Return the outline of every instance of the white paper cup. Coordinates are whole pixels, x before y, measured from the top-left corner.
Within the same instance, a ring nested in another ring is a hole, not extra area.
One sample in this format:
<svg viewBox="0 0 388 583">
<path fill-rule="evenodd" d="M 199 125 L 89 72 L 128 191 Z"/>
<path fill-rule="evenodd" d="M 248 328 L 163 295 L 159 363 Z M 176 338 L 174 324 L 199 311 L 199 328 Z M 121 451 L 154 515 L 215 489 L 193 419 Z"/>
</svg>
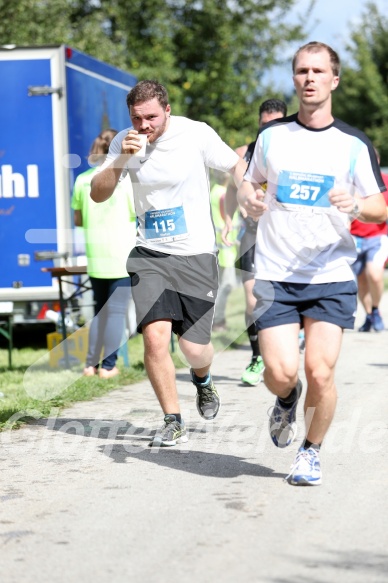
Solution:
<svg viewBox="0 0 388 583">
<path fill-rule="evenodd" d="M 144 157 L 145 155 L 147 142 L 148 136 L 145 134 L 138 134 L 137 137 L 139 138 L 141 146 L 141 148 L 133 154 L 133 156 L 138 157 Z"/>
</svg>

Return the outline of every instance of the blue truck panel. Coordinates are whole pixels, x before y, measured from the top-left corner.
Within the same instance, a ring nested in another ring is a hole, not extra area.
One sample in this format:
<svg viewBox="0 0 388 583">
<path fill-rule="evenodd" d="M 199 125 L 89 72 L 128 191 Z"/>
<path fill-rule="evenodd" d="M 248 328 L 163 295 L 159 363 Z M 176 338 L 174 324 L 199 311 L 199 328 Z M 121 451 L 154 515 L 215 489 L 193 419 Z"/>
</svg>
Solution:
<svg viewBox="0 0 388 583">
<path fill-rule="evenodd" d="M 66 233 L 73 225 L 71 205 L 71 190 L 77 175 L 89 168 L 87 157 L 92 141 L 104 129 L 110 127 L 118 130 L 131 126 L 125 99 L 128 92 L 137 82 L 134 76 L 69 47 L 61 45 L 53 47 L 26 47 L 0 51 L 0 128 L 0 243 L 2 252 L 0 257 L 0 300 L 19 300 L 39 302 L 57 295 L 57 285 L 41 268 L 54 266 L 52 261 L 36 261 L 34 255 L 36 251 L 74 252 L 74 246 Z M 34 93 L 29 92 L 30 87 L 39 89 Z M 40 233 L 52 233 L 48 236 L 40 237 Z"/>
<path fill-rule="evenodd" d="M 51 96 L 43 96 L 38 99 L 28 97 L 27 86 L 32 85 L 51 85 L 50 60 L 36 59 L 31 67 L 31 60 L 9 61 L 1 62 L 1 76 L 4 82 L 0 84 L 0 125 L 1 129 L 0 148 L 1 185 L 0 192 L 0 243 L 2 251 L 1 263 L 5 268 L 0 269 L 0 287 L 12 287 L 17 281 L 22 281 L 24 287 L 35 286 L 52 286 L 46 275 L 31 262 L 27 265 L 20 265 L 21 255 L 30 256 L 33 251 L 25 238 L 25 232 L 32 226 L 37 229 L 44 228 L 56 229 L 56 216 L 53 198 L 55 193 L 53 147 L 53 120 L 51 102 Z M 39 250 L 50 249 L 50 244 L 40 244 Z"/>
<path fill-rule="evenodd" d="M 129 126 L 130 122 L 125 99 L 129 89 L 136 84 L 136 78 L 129 74 L 79 52 L 66 47 L 66 72 L 70 152 L 80 155 L 80 166 L 74 170 L 74 177 L 89 168 L 87 161 L 87 156 L 91 143 L 102 129 L 113 128 L 119 130 Z M 96 123 L 99 129 L 96 134 Z"/>
</svg>

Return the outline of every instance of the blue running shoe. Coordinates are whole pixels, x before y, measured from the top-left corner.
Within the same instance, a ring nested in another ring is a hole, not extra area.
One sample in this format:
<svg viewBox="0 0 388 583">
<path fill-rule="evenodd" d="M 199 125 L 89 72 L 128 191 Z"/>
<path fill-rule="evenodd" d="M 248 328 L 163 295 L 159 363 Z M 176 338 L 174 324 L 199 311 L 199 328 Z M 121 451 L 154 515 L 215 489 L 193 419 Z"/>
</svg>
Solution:
<svg viewBox="0 0 388 583">
<path fill-rule="evenodd" d="M 385 328 L 384 323 L 380 313 L 379 310 L 373 310 L 372 313 L 371 317 L 373 329 L 377 332 L 382 332 Z"/>
<path fill-rule="evenodd" d="M 359 332 L 370 332 L 370 331 L 372 327 L 372 316 L 371 314 L 367 314 L 364 324 L 359 328 Z"/>
<path fill-rule="evenodd" d="M 311 486 L 320 485 L 322 482 L 322 475 L 319 457 L 319 452 L 315 449 L 311 447 L 306 450 L 301 447 L 297 454 L 290 473 L 285 479 L 289 484 L 297 486 Z"/>
<path fill-rule="evenodd" d="M 296 413 L 298 402 L 302 392 L 302 384 L 299 379 L 296 386 L 297 398 L 290 408 L 284 408 L 280 403 L 278 397 L 276 400 L 275 405 L 270 413 L 269 426 L 270 435 L 274 445 L 280 448 L 284 448 L 290 445 L 295 440 L 297 432 Z"/>
</svg>

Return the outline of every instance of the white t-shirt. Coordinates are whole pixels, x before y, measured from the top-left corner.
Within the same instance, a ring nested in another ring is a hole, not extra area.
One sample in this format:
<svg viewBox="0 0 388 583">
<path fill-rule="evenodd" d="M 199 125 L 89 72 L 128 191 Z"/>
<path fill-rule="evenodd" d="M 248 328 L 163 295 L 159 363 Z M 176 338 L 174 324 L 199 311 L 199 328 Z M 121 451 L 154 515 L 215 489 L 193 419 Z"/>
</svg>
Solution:
<svg viewBox="0 0 388 583">
<path fill-rule="evenodd" d="M 237 164 L 239 157 L 228 145 L 224 143 L 215 131 L 205 123 L 193 121 L 183 117 L 171 116 L 169 126 L 166 132 L 152 144 L 147 144 L 145 158 L 133 156 L 129 159 L 126 169 L 130 176 L 133 188 L 138 225 L 136 245 L 170 254 L 187 255 L 216 252 L 215 231 L 211 215 L 209 174 L 208 169 L 212 168 L 227 172 Z M 109 165 L 121 152 L 121 142 L 129 130 L 120 131 L 112 142 L 108 156 L 101 169 Z"/>
<path fill-rule="evenodd" d="M 336 119 L 329 127 L 317 130 L 305 127 L 297 120 L 297 114 L 274 121 L 260 132 L 245 179 L 253 183 L 268 183 L 264 202 L 268 205 L 268 210 L 259 218 L 255 259 L 255 277 L 259 279 L 300 283 L 323 283 L 353 280 L 354 276 L 350 266 L 356 258 L 355 246 L 348 227 L 348 215 L 331 206 L 328 199 L 328 191 L 334 187 L 344 187 L 351 193 L 366 197 L 385 190 L 372 145 L 363 133 Z"/>
</svg>

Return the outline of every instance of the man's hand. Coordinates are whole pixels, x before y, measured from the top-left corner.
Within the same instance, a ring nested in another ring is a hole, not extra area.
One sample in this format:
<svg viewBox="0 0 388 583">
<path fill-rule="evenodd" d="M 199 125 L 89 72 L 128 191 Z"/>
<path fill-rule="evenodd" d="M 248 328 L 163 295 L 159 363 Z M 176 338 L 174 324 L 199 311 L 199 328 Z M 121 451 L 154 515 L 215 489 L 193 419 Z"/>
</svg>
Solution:
<svg viewBox="0 0 388 583">
<path fill-rule="evenodd" d="M 121 146 L 121 154 L 132 155 L 141 149 L 142 144 L 138 136 L 139 132 L 133 129 L 131 129 L 122 141 Z"/>
<path fill-rule="evenodd" d="M 246 197 L 245 201 L 240 205 L 245 211 L 248 216 L 252 218 L 256 221 L 260 220 L 259 219 L 268 208 L 264 202 L 265 192 L 259 187 Z"/>
<path fill-rule="evenodd" d="M 333 188 L 329 193 L 329 200 L 332 205 L 336 207 L 339 211 L 347 214 L 352 216 L 352 218 L 355 218 L 357 214 L 361 214 L 363 202 L 360 197 L 355 197 L 346 190 L 342 188 Z M 356 205 L 360 209 L 356 211 Z"/>
<path fill-rule="evenodd" d="M 232 220 L 228 215 L 225 220 L 225 224 L 222 230 L 221 235 L 222 241 L 224 245 L 228 246 L 228 247 L 233 245 L 234 243 L 228 240 L 228 234 L 232 232 L 233 228 Z"/>
</svg>

